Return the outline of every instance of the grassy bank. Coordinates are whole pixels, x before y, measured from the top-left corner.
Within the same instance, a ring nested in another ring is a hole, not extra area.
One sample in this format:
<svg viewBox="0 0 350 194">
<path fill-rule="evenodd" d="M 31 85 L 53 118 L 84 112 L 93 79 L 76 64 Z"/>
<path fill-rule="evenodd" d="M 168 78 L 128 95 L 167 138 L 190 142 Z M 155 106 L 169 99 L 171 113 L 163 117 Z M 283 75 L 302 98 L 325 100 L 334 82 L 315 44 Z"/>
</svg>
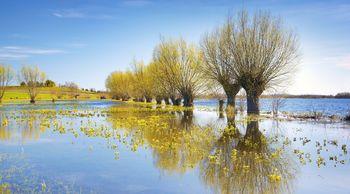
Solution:
<svg viewBox="0 0 350 194">
<path fill-rule="evenodd" d="M 90 92 L 91 91 L 74 90 L 74 91 L 69 88 L 53 87 L 41 87 L 37 89 L 39 90 L 38 95 L 36 98 L 37 101 L 58 100 L 70 100 L 74 99 L 85 100 L 90 100 L 99 99 L 103 96 L 108 97 L 108 94 L 104 93 Z M 30 100 L 26 87 L 15 86 L 11 86 L 6 89 L 2 102 L 5 103 L 16 103 L 25 102 Z"/>
</svg>

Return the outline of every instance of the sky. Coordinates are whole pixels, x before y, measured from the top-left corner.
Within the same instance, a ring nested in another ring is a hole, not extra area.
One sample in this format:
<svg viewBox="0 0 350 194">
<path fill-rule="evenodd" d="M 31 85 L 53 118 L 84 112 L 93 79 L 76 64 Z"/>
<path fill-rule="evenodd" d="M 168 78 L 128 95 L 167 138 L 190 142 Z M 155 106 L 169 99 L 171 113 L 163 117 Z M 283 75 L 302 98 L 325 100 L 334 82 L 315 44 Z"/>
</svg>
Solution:
<svg viewBox="0 0 350 194">
<path fill-rule="evenodd" d="M 0 0 L 0 63 L 12 65 L 17 72 L 23 65 L 36 65 L 47 74 L 48 78 L 58 83 L 73 81 L 83 88 L 105 89 L 105 79 L 111 71 L 128 69 L 133 59 L 142 60 L 149 62 L 152 57 L 153 49 L 161 37 L 170 38 L 182 38 L 192 43 L 199 44 L 204 34 L 210 32 L 223 23 L 229 15 L 233 15 L 243 8 L 252 13 L 259 10 L 270 11 L 272 15 L 283 18 L 285 26 L 295 31 L 299 38 L 301 54 L 301 61 L 291 83 L 283 91 L 293 94 L 335 94 L 339 92 L 350 92 L 350 1 L 324 0 L 218 0 L 177 0 L 74 0 Z"/>
</svg>

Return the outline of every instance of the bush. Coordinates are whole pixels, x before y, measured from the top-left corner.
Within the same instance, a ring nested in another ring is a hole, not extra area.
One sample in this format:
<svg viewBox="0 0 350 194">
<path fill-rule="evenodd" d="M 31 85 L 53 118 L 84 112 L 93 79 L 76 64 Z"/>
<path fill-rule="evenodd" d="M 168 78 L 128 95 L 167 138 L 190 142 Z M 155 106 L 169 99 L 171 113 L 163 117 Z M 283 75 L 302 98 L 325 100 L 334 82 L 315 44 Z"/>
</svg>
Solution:
<svg viewBox="0 0 350 194">
<path fill-rule="evenodd" d="M 344 120 L 346 121 L 350 121 L 350 112 L 349 114 L 345 116 Z"/>
<path fill-rule="evenodd" d="M 55 87 L 56 85 L 56 83 L 54 81 L 50 80 L 46 80 L 44 84 L 45 87 Z"/>
<path fill-rule="evenodd" d="M 350 92 L 342 92 L 344 93 L 339 93 L 335 95 L 335 98 L 350 98 Z"/>
</svg>

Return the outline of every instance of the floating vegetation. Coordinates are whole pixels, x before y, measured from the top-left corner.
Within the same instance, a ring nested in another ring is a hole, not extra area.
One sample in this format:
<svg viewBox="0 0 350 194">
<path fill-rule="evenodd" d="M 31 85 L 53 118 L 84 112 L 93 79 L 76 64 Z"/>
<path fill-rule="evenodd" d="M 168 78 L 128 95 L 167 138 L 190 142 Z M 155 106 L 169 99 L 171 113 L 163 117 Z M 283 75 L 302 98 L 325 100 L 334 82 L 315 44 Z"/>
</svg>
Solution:
<svg viewBox="0 0 350 194">
<path fill-rule="evenodd" d="M 167 173 L 178 173 L 183 174 L 194 169 L 198 169 L 203 182 L 219 193 L 245 192 L 252 193 L 282 193 L 291 192 L 293 180 L 298 172 L 299 165 L 315 165 L 320 168 L 327 166 L 336 166 L 348 163 L 347 149 L 349 145 L 337 139 L 315 139 L 309 136 L 298 135 L 303 129 L 294 129 L 294 135 L 286 137 L 284 133 L 273 133 L 269 130 L 261 129 L 259 123 L 264 122 L 265 118 L 243 117 L 238 119 L 229 117 L 224 126 L 215 123 L 205 124 L 198 124 L 193 108 L 189 108 L 137 103 L 126 103 L 116 106 L 101 108 L 83 108 L 75 105 L 65 109 L 34 109 L 6 110 L 0 114 L 0 135 L 1 141 L 13 141 L 13 138 L 19 138 L 14 133 L 19 132 L 21 142 L 38 140 L 42 134 L 49 133 L 71 137 L 73 145 L 77 138 L 101 139 L 105 140 L 107 148 L 113 151 L 115 159 L 120 159 L 120 148 L 122 147 L 134 152 L 147 149 L 151 152 L 155 167 Z M 37 178 L 30 180 L 33 182 L 32 187 L 26 187 L 36 192 L 51 192 L 60 188 L 53 183 L 54 179 L 43 178 L 38 172 L 30 171 L 24 174 L 36 174 Z M 24 177 L 6 179 L 6 173 L 1 173 L 0 185 L 3 192 L 12 191 L 23 191 L 15 189 L 21 187 L 17 182 Z M 87 144 L 86 147 L 89 152 L 95 152 L 95 147 Z M 70 186 L 73 190 L 77 188 L 74 184 Z M 0 168 L 5 169 L 4 164 Z M 256 187 L 258 181 L 260 186 Z"/>
</svg>

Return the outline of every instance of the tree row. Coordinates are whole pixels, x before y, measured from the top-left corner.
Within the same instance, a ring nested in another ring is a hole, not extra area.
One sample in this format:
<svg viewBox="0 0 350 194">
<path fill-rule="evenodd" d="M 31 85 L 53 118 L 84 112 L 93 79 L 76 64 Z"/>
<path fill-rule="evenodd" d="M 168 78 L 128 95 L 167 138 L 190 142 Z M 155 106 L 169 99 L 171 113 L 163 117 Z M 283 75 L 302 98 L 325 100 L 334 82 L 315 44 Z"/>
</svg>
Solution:
<svg viewBox="0 0 350 194">
<path fill-rule="evenodd" d="M 246 91 L 248 113 L 259 114 L 259 99 L 263 92 L 269 89 L 283 86 L 293 73 L 299 60 L 299 46 L 296 34 L 284 26 L 281 19 L 273 16 L 267 12 L 257 12 L 250 15 L 247 11 L 242 11 L 234 17 L 228 17 L 224 24 L 216 28 L 210 33 L 205 34 L 198 45 L 188 43 L 182 39 L 161 39 L 154 49 L 152 60 L 147 64 L 141 61 L 133 60 L 131 70 L 111 72 L 106 81 L 106 88 L 112 93 L 115 98 L 126 100 L 132 98 L 137 101 L 145 101 L 149 102 L 154 98 L 159 104 L 163 100 L 168 104 L 179 105 L 181 101 L 185 107 L 192 106 L 194 99 L 200 95 L 209 91 L 218 90 L 223 91 L 227 99 L 227 107 L 235 108 L 235 97 L 242 88 Z"/>
</svg>

